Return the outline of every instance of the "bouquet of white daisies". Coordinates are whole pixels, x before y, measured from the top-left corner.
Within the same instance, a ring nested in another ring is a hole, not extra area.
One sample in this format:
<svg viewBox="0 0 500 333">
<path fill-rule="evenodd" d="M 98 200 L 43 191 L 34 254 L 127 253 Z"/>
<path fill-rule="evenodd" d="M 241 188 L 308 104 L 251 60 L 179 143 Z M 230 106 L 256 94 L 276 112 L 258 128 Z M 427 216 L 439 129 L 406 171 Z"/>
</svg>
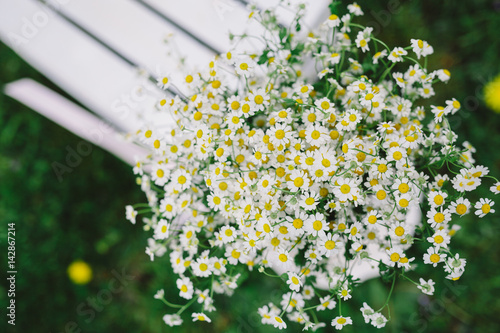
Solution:
<svg viewBox="0 0 500 333">
<path fill-rule="evenodd" d="M 471 144 L 456 145 L 457 138 L 446 118 L 460 109 L 460 102 L 454 99 L 443 101 L 442 105 L 429 105 L 424 101 L 434 95 L 434 84 L 448 81 L 451 75 L 446 69 L 432 70 L 427 69 L 427 58 L 434 49 L 424 40 L 414 39 L 405 47 L 390 47 L 373 35 L 373 29 L 352 22 L 364 12 L 354 3 L 344 11 L 333 4 L 329 18 L 315 31 L 303 31 L 304 5 L 297 6 L 294 23 L 287 28 L 279 24 L 273 9 L 252 11 L 250 20 L 259 22 L 264 29 L 261 35 L 231 36 L 236 48 L 213 59 L 204 71 L 187 73 L 182 81 L 173 83 L 170 77 L 158 78 L 162 88 L 174 87 L 180 94 L 159 100 L 158 112 L 172 116 L 173 127 L 166 129 L 153 123 L 135 133 L 135 140 L 150 149 L 152 154 L 133 168 L 148 202 L 127 207 L 127 218 L 135 223 L 138 213 L 152 234 L 145 252 L 152 258 L 168 255 L 174 272 L 179 275 L 175 285 L 186 304 L 171 304 L 160 290 L 155 296 L 176 311 L 163 317 L 169 326 L 182 325 L 182 315 L 188 308 L 193 321 L 211 321 L 209 314 L 216 309 L 213 293 L 231 295 L 242 281 L 241 273 L 247 271 L 282 281 L 283 295 L 280 304 L 264 304 L 258 311 L 263 323 L 286 329 L 288 322 L 299 322 L 306 329 L 324 326 L 317 318 L 316 312 L 328 310 L 331 315 L 331 325 L 338 329 L 352 323 L 351 317 L 341 315 L 342 303 L 356 296 L 356 285 L 369 278 L 381 275 L 392 284 L 383 308 L 373 310 L 366 302 L 361 310 L 366 323 L 382 328 L 390 317 L 388 304 L 396 279 L 407 279 L 424 293 L 432 295 L 435 283 L 427 277 L 414 282 L 407 274 L 417 265 L 428 265 L 445 270 L 449 279 L 457 281 L 464 272 L 466 260 L 450 250 L 451 239 L 459 229 L 459 217 L 471 213 L 481 217 L 493 212 L 494 202 L 486 198 L 472 204 L 466 196 L 488 178 L 488 169 L 475 163 Z M 257 52 L 239 51 L 238 45 L 248 39 L 260 40 L 262 46 Z M 428 250 L 422 257 L 410 257 L 407 253 L 414 242 L 423 242 Z M 495 179 L 491 191 L 498 194 L 500 185 Z"/>
</svg>

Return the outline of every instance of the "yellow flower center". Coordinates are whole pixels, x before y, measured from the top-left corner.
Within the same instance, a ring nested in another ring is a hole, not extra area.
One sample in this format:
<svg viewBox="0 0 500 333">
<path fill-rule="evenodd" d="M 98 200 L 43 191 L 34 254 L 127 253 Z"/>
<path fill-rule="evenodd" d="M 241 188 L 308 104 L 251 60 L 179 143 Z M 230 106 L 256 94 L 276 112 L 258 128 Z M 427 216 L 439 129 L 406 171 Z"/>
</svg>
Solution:
<svg viewBox="0 0 500 333">
<path fill-rule="evenodd" d="M 445 217 L 443 213 L 437 212 L 439 213 L 436 213 L 434 217 L 434 221 L 437 223 L 442 223 L 444 221 Z"/>
<path fill-rule="evenodd" d="M 434 239 L 435 243 L 440 244 L 444 241 L 444 238 L 440 235 L 438 235 L 434 237 Z"/>
<path fill-rule="evenodd" d="M 345 194 L 349 193 L 351 188 L 350 187 L 349 185 L 345 184 L 343 185 L 342 185 L 340 189 L 341 191 L 341 193 Z"/>
<path fill-rule="evenodd" d="M 335 241 L 329 240 L 326 242 L 325 243 L 325 248 L 329 250 L 335 249 L 336 245 Z"/>
<path fill-rule="evenodd" d="M 317 220 L 313 222 L 313 229 L 317 231 L 318 231 L 322 230 L 323 226 L 323 223 L 321 221 Z"/>
<path fill-rule="evenodd" d="M 304 183 L 304 181 L 302 177 L 297 177 L 296 179 L 295 177 L 294 184 L 297 187 L 301 187 Z"/>
<path fill-rule="evenodd" d="M 443 196 L 438 194 L 438 196 L 437 194 L 434 198 L 434 203 L 437 205 L 442 205 L 444 200 Z"/>
<path fill-rule="evenodd" d="M 437 254 L 434 254 L 430 255 L 430 261 L 434 263 L 438 263 L 440 260 L 440 256 Z"/>
<path fill-rule="evenodd" d="M 483 204 L 481 209 L 484 214 L 485 214 L 489 213 L 491 208 L 489 204 Z"/>
<path fill-rule="evenodd" d="M 302 220 L 297 218 L 298 219 L 294 219 L 293 224 L 293 226 L 297 229 L 298 229 L 302 228 L 303 224 L 303 221 Z"/>
<path fill-rule="evenodd" d="M 456 210 L 457 214 L 461 215 L 465 214 L 467 210 L 467 206 L 464 204 L 459 204 L 456 206 Z"/>
<path fill-rule="evenodd" d="M 400 255 L 397 253 L 392 253 L 390 256 L 390 258 L 392 262 L 396 262 L 400 259 Z"/>
</svg>

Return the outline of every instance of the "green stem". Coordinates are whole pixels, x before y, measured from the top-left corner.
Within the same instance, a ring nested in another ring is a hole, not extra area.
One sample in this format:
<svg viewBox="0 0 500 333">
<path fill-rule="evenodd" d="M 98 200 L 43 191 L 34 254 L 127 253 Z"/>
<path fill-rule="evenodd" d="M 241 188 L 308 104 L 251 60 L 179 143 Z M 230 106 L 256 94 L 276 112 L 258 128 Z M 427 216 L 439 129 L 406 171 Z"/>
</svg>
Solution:
<svg viewBox="0 0 500 333">
<path fill-rule="evenodd" d="M 385 303 L 384 304 L 380 309 L 375 312 L 379 312 L 385 308 L 388 304 L 394 288 L 397 274 L 394 274 L 392 285 L 388 296 Z"/>
<path fill-rule="evenodd" d="M 183 313 L 181 312 L 183 312 L 191 305 L 195 302 L 197 298 L 195 297 L 193 297 L 189 302 L 180 309 L 177 313 L 179 315 Z"/>
<path fill-rule="evenodd" d="M 159 299 L 165 304 L 170 307 L 175 308 L 181 308 L 184 306 L 182 305 L 174 304 L 169 302 L 164 298 Z"/>
</svg>

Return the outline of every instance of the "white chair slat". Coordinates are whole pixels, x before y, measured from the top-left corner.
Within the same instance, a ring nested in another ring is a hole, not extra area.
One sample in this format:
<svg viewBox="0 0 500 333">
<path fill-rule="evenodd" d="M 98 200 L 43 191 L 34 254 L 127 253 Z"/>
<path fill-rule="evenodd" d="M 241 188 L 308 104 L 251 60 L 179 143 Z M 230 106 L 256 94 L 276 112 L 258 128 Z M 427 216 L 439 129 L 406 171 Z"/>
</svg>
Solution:
<svg viewBox="0 0 500 333">
<path fill-rule="evenodd" d="M 80 137 L 106 150 L 131 165 L 135 164 L 134 157 L 144 157 L 148 154 L 146 150 L 128 141 L 124 140 L 123 135 L 119 134 L 116 130 L 103 120 L 93 115 L 84 109 L 41 84 L 30 79 L 22 79 L 6 85 L 5 90 L 5 94 L 17 100 Z M 71 147 L 74 151 L 80 147 Z"/>
<path fill-rule="evenodd" d="M 63 19 L 35 1 L 27 0 L 17 0 L 13 2 L 7 1 L 0 2 L 0 39 L 13 48 L 24 59 L 43 74 L 83 104 L 122 130 L 129 131 L 135 130 L 143 121 L 144 115 L 139 116 L 129 111 L 133 108 L 141 108 L 145 110 L 151 110 L 160 94 L 153 88 L 149 88 L 150 93 L 139 98 L 137 91 L 139 86 L 145 86 L 144 78 L 139 76 L 137 69 L 122 61 L 117 56 L 89 37 Z"/>
</svg>

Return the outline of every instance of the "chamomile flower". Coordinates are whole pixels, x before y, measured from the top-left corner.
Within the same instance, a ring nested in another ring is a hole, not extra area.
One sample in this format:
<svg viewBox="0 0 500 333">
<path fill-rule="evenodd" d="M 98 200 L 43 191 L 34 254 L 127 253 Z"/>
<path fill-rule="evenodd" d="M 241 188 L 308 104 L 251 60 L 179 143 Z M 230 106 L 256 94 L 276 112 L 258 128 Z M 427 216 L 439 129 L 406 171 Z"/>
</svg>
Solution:
<svg viewBox="0 0 500 333">
<path fill-rule="evenodd" d="M 335 105 L 332 101 L 325 97 L 317 100 L 313 103 L 324 112 L 328 113 L 334 111 L 334 107 Z"/>
<path fill-rule="evenodd" d="M 435 208 L 443 206 L 445 203 L 445 201 L 448 196 L 448 194 L 444 192 L 440 191 L 433 191 L 429 194 L 428 201 L 431 206 L 431 207 Z"/>
<path fill-rule="evenodd" d="M 375 311 L 365 302 L 363 302 L 363 305 L 360 309 L 361 312 L 365 321 L 365 323 L 369 323 L 375 313 Z"/>
<path fill-rule="evenodd" d="M 326 257 L 330 257 L 330 255 L 337 253 L 339 250 L 343 245 L 340 240 L 339 238 L 340 238 L 338 234 L 333 234 L 329 233 L 327 234 L 320 234 L 319 240 L 318 243 L 318 250 L 321 255 Z"/>
<path fill-rule="evenodd" d="M 255 62 L 250 58 L 248 57 L 243 57 L 243 58 L 236 60 L 234 65 L 237 74 L 240 75 L 244 76 L 249 77 L 253 76 L 256 66 Z"/>
<path fill-rule="evenodd" d="M 495 194 L 499 194 L 500 192 L 500 182 L 495 183 L 493 186 L 490 187 L 490 191 Z"/>
<path fill-rule="evenodd" d="M 333 69 L 329 68 L 326 68 L 324 69 L 318 73 L 318 78 L 321 79 L 325 77 L 326 75 L 331 74 L 333 73 Z"/>
<path fill-rule="evenodd" d="M 476 208 L 475 215 L 477 215 L 480 219 L 489 213 L 491 213 L 491 214 L 495 212 L 495 210 L 491 208 L 494 204 L 493 200 L 482 198 L 474 205 L 475 210 Z"/>
<path fill-rule="evenodd" d="M 199 73 L 191 73 L 193 74 L 188 74 L 184 77 L 184 81 L 185 85 L 189 88 L 193 88 L 198 86 L 201 80 L 200 81 L 200 77 Z"/>
<path fill-rule="evenodd" d="M 336 302 L 329 294 L 328 296 L 322 297 L 319 299 L 319 303 L 321 303 L 317 306 L 316 311 L 322 311 L 328 309 L 328 310 L 332 310 L 336 306 Z"/>
<path fill-rule="evenodd" d="M 185 277 L 178 279 L 176 281 L 177 288 L 179 289 L 179 296 L 180 296 L 188 300 L 192 298 L 194 290 L 193 285 L 189 278 Z"/>
<path fill-rule="evenodd" d="M 211 273 L 212 275 L 210 262 L 208 257 L 203 257 L 205 258 L 198 258 L 195 263 L 192 264 L 193 274 L 199 277 L 207 277 L 211 275 Z"/>
<path fill-rule="evenodd" d="M 305 134 L 305 138 L 306 142 L 314 146 L 319 147 L 325 143 L 329 137 L 329 132 L 325 127 L 318 125 L 309 125 L 306 129 Z"/>
<path fill-rule="evenodd" d="M 437 228 L 438 226 L 447 224 L 451 219 L 451 214 L 449 210 L 447 209 L 442 210 L 440 209 L 435 208 L 431 208 L 427 213 L 426 215 L 428 219 L 427 221 L 431 226 L 433 228 Z"/>
<path fill-rule="evenodd" d="M 466 198 L 460 198 L 450 204 L 449 209 L 452 213 L 462 216 L 466 215 L 469 211 L 471 206 L 470 201 Z"/>
<path fill-rule="evenodd" d="M 164 290 L 165 289 L 161 289 L 159 290 L 158 290 L 154 296 L 155 299 L 160 299 L 164 298 L 165 293 Z"/>
<path fill-rule="evenodd" d="M 461 277 L 465 270 L 466 263 L 466 259 L 462 258 L 461 259 L 458 253 L 453 257 L 453 256 L 450 257 L 446 260 L 445 271 L 446 272 L 450 274 L 446 278 L 456 281 Z"/>
<path fill-rule="evenodd" d="M 361 116 L 358 110 L 350 109 L 345 114 L 340 120 L 337 124 L 337 128 L 341 131 L 351 131 L 355 129 L 357 124 L 361 121 Z"/>
<path fill-rule="evenodd" d="M 281 317 L 276 315 L 277 316 L 275 316 L 271 318 L 273 326 L 281 330 L 282 329 L 286 329 L 287 327 L 286 323 Z"/>
<path fill-rule="evenodd" d="M 333 14 L 328 17 L 328 18 L 325 22 L 325 23 L 328 27 L 332 28 L 340 26 L 341 21 L 339 17 L 337 15 Z"/>
<path fill-rule="evenodd" d="M 384 315 L 379 312 L 377 312 L 372 316 L 371 321 L 372 326 L 379 328 L 385 327 L 386 324 L 388 320 L 387 319 Z"/>
<path fill-rule="evenodd" d="M 157 84 L 161 89 L 166 90 L 168 89 L 171 83 L 171 78 L 170 74 L 166 73 L 168 74 L 164 74 L 157 77 Z"/>
<path fill-rule="evenodd" d="M 399 62 L 403 62 L 403 57 L 409 53 L 401 47 L 395 47 L 390 53 L 388 57 L 388 60 L 394 63 Z"/>
<path fill-rule="evenodd" d="M 291 127 L 285 124 L 277 124 L 274 126 L 269 130 L 268 131 L 269 141 L 276 146 L 283 145 L 287 145 L 293 137 L 293 133 Z"/>
<path fill-rule="evenodd" d="M 338 53 L 333 52 L 327 60 L 331 65 L 335 65 L 339 63 L 340 63 L 341 57 L 342 56 Z"/>
<path fill-rule="evenodd" d="M 435 247 L 430 247 L 427 249 L 427 253 L 423 255 L 424 263 L 433 265 L 433 267 L 436 267 L 438 263 L 446 261 L 445 260 L 447 255 L 443 253 L 440 253 L 439 249 Z"/>
<path fill-rule="evenodd" d="M 427 238 L 427 241 L 432 244 L 435 248 L 439 249 L 442 247 L 446 249 L 450 241 L 450 237 L 445 230 L 439 230 L 432 235 L 432 236 Z"/>
<path fill-rule="evenodd" d="M 259 89 L 249 95 L 249 99 L 251 103 L 252 108 L 256 110 L 260 111 L 264 110 L 265 107 L 269 105 L 270 96 L 266 93 L 264 89 Z"/>
<path fill-rule="evenodd" d="M 159 240 L 168 238 L 169 235 L 170 225 L 167 220 L 161 219 L 158 223 L 155 229 L 155 232 L 154 237 Z"/>
<path fill-rule="evenodd" d="M 361 49 L 363 53 L 369 50 L 369 46 L 368 43 L 370 42 L 371 38 L 371 34 L 374 28 L 368 27 L 364 29 L 364 30 L 359 32 L 356 38 L 355 42 L 357 47 Z"/>
<path fill-rule="evenodd" d="M 440 69 L 435 72 L 435 76 L 437 76 L 440 81 L 445 82 L 449 81 L 449 80 L 451 77 L 451 72 L 446 69 Z"/>
<path fill-rule="evenodd" d="M 303 194 L 300 198 L 299 203 L 302 208 L 307 211 L 311 211 L 315 209 L 319 203 L 320 195 L 317 193 L 313 193 L 315 192 L 308 191 Z"/>
<path fill-rule="evenodd" d="M 293 256 L 286 250 L 279 247 L 276 251 L 272 251 L 271 257 L 270 260 L 271 260 L 273 264 L 282 269 L 287 270 L 294 266 L 293 260 Z"/>
<path fill-rule="evenodd" d="M 170 171 L 164 163 L 159 164 L 159 162 L 152 167 L 151 178 L 151 179 L 156 185 L 161 186 L 165 185 L 165 183 L 169 180 L 170 176 Z"/>
<path fill-rule="evenodd" d="M 315 213 L 317 214 L 310 215 L 306 221 L 304 223 L 304 229 L 309 233 L 317 236 L 324 233 L 327 229 L 328 225 L 323 214 L 319 213 Z"/>
<path fill-rule="evenodd" d="M 305 303 L 302 297 L 299 293 L 292 292 L 288 292 L 284 294 L 283 293 L 282 300 L 280 303 L 284 310 L 286 307 L 286 311 L 290 313 L 296 309 L 299 309 L 304 307 Z"/>
<path fill-rule="evenodd" d="M 223 207 L 224 203 L 225 205 L 225 200 L 219 196 L 217 195 L 209 195 L 208 199 L 208 203 L 209 207 L 213 209 L 218 210 Z"/>
<path fill-rule="evenodd" d="M 421 56 L 425 57 L 428 55 L 432 54 L 434 51 L 432 46 L 431 46 L 425 41 L 418 39 L 411 39 L 411 46 L 413 50 L 413 52 L 417 55 L 417 59 L 420 59 Z"/>
<path fill-rule="evenodd" d="M 430 279 L 427 281 L 423 280 L 425 279 L 420 278 L 419 281 L 418 289 L 419 289 L 425 294 L 430 295 L 432 296 L 435 290 L 434 286 L 435 284 L 435 282 L 431 279 Z"/>
<path fill-rule="evenodd" d="M 334 329 L 341 330 L 342 330 L 344 326 L 348 325 L 352 325 L 352 319 L 349 317 L 338 316 L 332 320 L 331 325 L 336 328 Z"/>
<path fill-rule="evenodd" d="M 373 59 L 372 62 L 375 66 L 376 65 L 379 63 L 379 60 L 387 56 L 387 50 L 383 50 L 374 54 L 372 58 Z"/>
<path fill-rule="evenodd" d="M 171 178 L 173 182 L 173 188 L 178 191 L 182 191 L 188 188 L 191 184 L 191 174 L 186 171 L 187 170 L 179 169 L 172 173 Z"/>
<path fill-rule="evenodd" d="M 163 316 L 163 320 L 165 323 L 166 324 L 171 327 L 178 326 L 182 325 L 183 321 L 179 315 L 177 314 L 171 314 L 173 315 L 168 314 Z"/>
<path fill-rule="evenodd" d="M 307 213 L 301 210 L 297 210 L 294 215 L 288 215 L 286 218 L 289 223 L 288 225 L 288 229 L 293 232 L 296 236 L 301 236 L 304 232 L 304 224 L 308 217 Z"/>
<path fill-rule="evenodd" d="M 138 213 L 131 205 L 127 205 L 129 206 L 126 206 L 126 219 L 130 221 L 133 224 L 137 223 L 136 222 L 136 218 Z"/>
<path fill-rule="evenodd" d="M 379 159 L 376 163 L 372 164 L 370 171 L 374 176 L 375 177 L 383 180 L 387 179 L 393 175 L 394 171 L 390 164 L 389 164 L 387 160 L 383 159 Z"/>
<path fill-rule="evenodd" d="M 301 277 L 298 274 L 289 272 L 288 274 L 288 278 L 287 283 L 289 287 L 292 291 L 298 292 L 303 284 Z"/>
<path fill-rule="evenodd" d="M 290 175 L 290 181 L 288 186 L 289 186 L 291 191 L 293 192 L 297 192 L 298 190 L 307 188 L 309 185 L 309 178 L 304 171 L 296 170 L 294 170 Z"/>
<path fill-rule="evenodd" d="M 400 259 L 406 257 L 401 248 L 397 248 L 393 247 L 394 248 L 387 249 L 386 252 L 389 258 L 388 265 L 392 267 L 396 266 L 396 265 L 400 266 Z"/>
<path fill-rule="evenodd" d="M 364 15 L 364 14 L 360 6 L 355 2 L 353 2 L 353 3 L 347 6 L 348 11 L 352 14 L 356 16 L 360 16 Z"/>
<path fill-rule="evenodd" d="M 202 321 L 210 323 L 211 321 L 211 320 L 206 314 L 202 313 L 193 313 L 191 314 L 192 320 L 193 322 L 200 321 Z"/>
<path fill-rule="evenodd" d="M 349 286 L 347 282 L 346 282 L 342 284 L 337 295 L 345 301 L 351 298 L 352 298 L 351 291 L 353 290 L 349 289 Z"/>
<path fill-rule="evenodd" d="M 313 86 L 309 84 L 298 84 L 296 88 L 296 93 L 303 99 L 307 99 L 312 92 L 313 90 Z"/>
<path fill-rule="evenodd" d="M 237 235 L 236 229 L 234 227 L 225 225 L 227 226 L 225 226 L 222 227 L 219 233 L 222 241 L 225 243 L 230 243 L 234 241 Z"/>
</svg>

